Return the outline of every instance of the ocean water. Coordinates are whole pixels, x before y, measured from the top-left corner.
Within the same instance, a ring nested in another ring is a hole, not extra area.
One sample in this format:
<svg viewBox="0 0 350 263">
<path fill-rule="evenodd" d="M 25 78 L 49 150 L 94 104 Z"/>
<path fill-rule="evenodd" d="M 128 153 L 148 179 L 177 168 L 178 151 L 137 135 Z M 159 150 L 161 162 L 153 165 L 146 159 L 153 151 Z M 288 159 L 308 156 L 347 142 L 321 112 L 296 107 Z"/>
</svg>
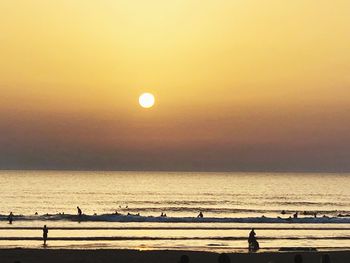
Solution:
<svg viewBox="0 0 350 263">
<path fill-rule="evenodd" d="M 275 250 L 281 247 L 315 247 L 319 249 L 350 249 L 350 174 L 237 173 L 127 172 L 12 171 L 0 171 L 0 247 L 41 247 L 42 226 L 46 224 L 49 228 L 49 237 L 48 248 L 122 248 L 145 249 L 182 249 L 228 251 L 246 250 L 248 235 L 251 227 L 256 228 L 257 237 L 263 250 Z M 13 224 L 7 223 L 7 217 L 11 210 L 15 215 Z M 83 216 L 77 217 L 77 205 L 83 210 Z M 199 212 L 204 214 L 204 218 L 196 218 Z M 168 217 L 160 217 L 160 213 L 166 213 Z M 297 212 L 299 218 L 290 218 Z M 280 214 L 283 209 L 286 214 Z"/>
</svg>

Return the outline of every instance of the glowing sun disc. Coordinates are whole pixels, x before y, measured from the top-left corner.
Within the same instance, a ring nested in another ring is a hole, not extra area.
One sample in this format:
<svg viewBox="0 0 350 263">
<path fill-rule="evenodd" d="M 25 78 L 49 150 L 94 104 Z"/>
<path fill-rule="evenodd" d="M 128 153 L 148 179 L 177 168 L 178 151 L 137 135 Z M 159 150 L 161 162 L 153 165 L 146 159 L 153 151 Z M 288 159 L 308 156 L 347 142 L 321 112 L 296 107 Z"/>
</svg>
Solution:
<svg viewBox="0 0 350 263">
<path fill-rule="evenodd" d="M 145 108 L 149 108 L 153 106 L 155 102 L 155 98 L 154 97 L 151 93 L 144 93 L 139 96 L 139 103 L 141 107 Z"/>
</svg>

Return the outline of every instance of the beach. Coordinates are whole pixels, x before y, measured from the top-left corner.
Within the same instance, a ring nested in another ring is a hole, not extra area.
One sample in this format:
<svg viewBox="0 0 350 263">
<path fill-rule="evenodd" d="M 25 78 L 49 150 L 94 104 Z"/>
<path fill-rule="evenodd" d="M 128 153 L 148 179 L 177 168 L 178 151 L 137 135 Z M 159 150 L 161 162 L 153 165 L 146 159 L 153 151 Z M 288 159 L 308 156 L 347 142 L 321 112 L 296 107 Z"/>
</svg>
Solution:
<svg viewBox="0 0 350 263">
<path fill-rule="evenodd" d="M 26 263 L 153 262 L 286 263 L 350 263 L 350 19 L 350 1 L 200 1 L 196 0 L 152 1 L 104 0 L 100 1 L 72 0 L 0 1 L 0 201 L 0 263 Z"/>
<path fill-rule="evenodd" d="M 72 262 L 77 263 L 95 263 L 99 262 L 108 263 L 132 263 L 136 262 L 145 263 L 152 263 L 156 262 L 163 263 L 178 262 L 181 256 L 185 254 L 189 256 L 190 262 L 200 262 L 202 263 L 217 262 L 219 254 L 207 252 L 203 252 L 164 250 L 148 251 L 126 250 L 75 250 L 69 249 L 65 250 L 45 249 L 2 249 L 0 252 L 0 258 L 2 263 L 13 263 L 17 261 L 25 263 L 39 263 L 43 262 L 60 263 L 64 262 L 68 263 Z M 350 251 L 333 251 L 331 252 L 302 252 L 298 253 L 292 252 L 287 252 L 281 253 L 277 252 L 257 253 L 227 253 L 232 262 L 257 263 L 272 262 L 277 263 L 282 262 L 286 263 L 290 262 L 294 262 L 294 256 L 298 254 L 302 255 L 304 262 L 311 263 L 319 263 L 321 255 L 326 253 L 330 255 L 331 262 L 343 263 L 350 262 Z"/>
</svg>

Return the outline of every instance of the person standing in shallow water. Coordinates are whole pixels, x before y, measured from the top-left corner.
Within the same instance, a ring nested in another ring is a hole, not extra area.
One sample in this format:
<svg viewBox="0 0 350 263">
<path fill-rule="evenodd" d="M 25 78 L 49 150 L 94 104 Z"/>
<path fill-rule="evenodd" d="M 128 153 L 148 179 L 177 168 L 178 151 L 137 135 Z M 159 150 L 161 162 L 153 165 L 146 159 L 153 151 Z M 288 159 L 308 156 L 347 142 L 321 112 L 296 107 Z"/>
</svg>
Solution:
<svg viewBox="0 0 350 263">
<path fill-rule="evenodd" d="M 252 243 L 254 242 L 256 233 L 255 234 L 254 228 L 250 231 L 248 239 L 248 245 L 250 251 L 251 249 Z"/>
<path fill-rule="evenodd" d="M 43 230 L 43 236 L 44 246 L 46 246 L 46 243 L 48 235 L 48 229 L 46 225 L 44 225 Z"/>
<path fill-rule="evenodd" d="M 82 217 L 82 211 L 79 206 L 77 206 L 77 210 L 79 218 L 81 215 Z"/>
<path fill-rule="evenodd" d="M 12 224 L 13 220 L 13 214 L 11 211 L 8 217 L 9 224 Z"/>
<path fill-rule="evenodd" d="M 251 252 L 255 252 L 260 249 L 259 244 L 255 236 L 256 236 L 256 234 L 254 230 L 254 229 L 253 227 L 249 234 L 248 241 L 248 250 Z"/>
</svg>

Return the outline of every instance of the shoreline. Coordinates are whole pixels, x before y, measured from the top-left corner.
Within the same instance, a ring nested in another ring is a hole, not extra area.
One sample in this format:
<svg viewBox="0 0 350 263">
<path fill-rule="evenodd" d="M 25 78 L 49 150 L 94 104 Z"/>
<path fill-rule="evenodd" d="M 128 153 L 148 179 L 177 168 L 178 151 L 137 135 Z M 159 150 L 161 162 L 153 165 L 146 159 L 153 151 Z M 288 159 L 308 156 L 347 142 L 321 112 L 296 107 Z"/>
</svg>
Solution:
<svg viewBox="0 0 350 263">
<path fill-rule="evenodd" d="M 0 258 L 2 263 L 13 263 L 17 261 L 21 262 L 30 263 L 50 262 L 54 263 L 69 262 L 79 262 L 90 263 L 94 262 L 115 263 L 143 262 L 147 263 L 160 262 L 178 262 L 182 255 L 187 255 L 191 262 L 216 262 L 220 253 L 200 251 L 174 250 L 139 250 L 117 249 L 43 249 L 14 248 L 12 249 L 0 249 Z M 248 263 L 252 262 L 293 262 L 294 256 L 298 254 L 302 255 L 304 262 L 313 263 L 320 263 L 320 257 L 324 254 L 329 254 L 332 262 L 350 262 L 350 251 L 345 251 L 340 250 L 336 251 L 312 251 L 308 252 L 300 251 L 272 252 L 244 253 L 240 252 L 232 253 L 226 253 L 230 258 L 232 262 L 244 262 Z"/>
</svg>

